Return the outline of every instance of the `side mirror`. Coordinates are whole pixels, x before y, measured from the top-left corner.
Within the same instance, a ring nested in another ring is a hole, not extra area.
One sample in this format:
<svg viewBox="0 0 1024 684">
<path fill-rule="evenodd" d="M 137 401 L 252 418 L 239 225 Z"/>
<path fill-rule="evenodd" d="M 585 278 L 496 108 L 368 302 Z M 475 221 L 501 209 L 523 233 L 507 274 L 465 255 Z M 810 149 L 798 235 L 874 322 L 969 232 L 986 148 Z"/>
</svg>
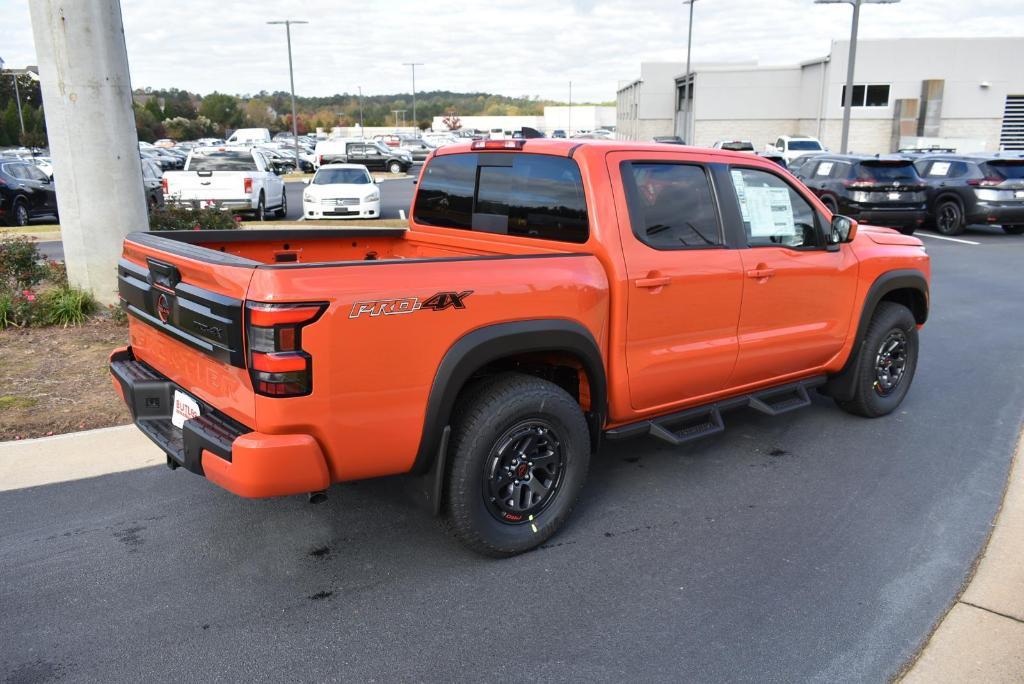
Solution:
<svg viewBox="0 0 1024 684">
<path fill-rule="evenodd" d="M 829 236 L 829 243 L 835 245 L 850 242 L 855 238 L 858 225 L 856 221 L 846 216 L 835 214 L 832 218 Z"/>
<path fill-rule="evenodd" d="M 305 185 L 309 185 L 310 184 L 312 179 L 308 178 L 303 181 L 304 186 Z"/>
</svg>

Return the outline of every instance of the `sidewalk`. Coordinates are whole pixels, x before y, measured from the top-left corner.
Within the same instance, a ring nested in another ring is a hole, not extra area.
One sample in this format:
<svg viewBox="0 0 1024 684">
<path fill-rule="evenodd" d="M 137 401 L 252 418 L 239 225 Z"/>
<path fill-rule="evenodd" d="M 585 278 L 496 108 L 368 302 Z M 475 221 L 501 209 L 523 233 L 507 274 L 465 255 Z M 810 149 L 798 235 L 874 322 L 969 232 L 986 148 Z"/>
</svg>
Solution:
<svg viewBox="0 0 1024 684">
<path fill-rule="evenodd" d="M 165 464 L 165 454 L 132 424 L 27 440 L 0 442 L 0 492 L 86 478 Z"/>
<path fill-rule="evenodd" d="M 1018 445 L 1001 511 L 997 517 L 992 535 L 968 587 L 943 620 L 918 658 L 902 681 L 906 683 L 979 682 L 1024 682 L 1024 461 L 1024 435 Z"/>
</svg>

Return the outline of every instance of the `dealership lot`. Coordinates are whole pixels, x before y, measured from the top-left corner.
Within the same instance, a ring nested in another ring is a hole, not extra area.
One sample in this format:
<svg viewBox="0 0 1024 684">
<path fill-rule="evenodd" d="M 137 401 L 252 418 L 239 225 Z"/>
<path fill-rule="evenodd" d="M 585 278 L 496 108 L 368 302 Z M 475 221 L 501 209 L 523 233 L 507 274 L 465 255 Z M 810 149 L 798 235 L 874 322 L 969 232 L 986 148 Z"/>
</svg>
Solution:
<svg viewBox="0 0 1024 684">
<path fill-rule="evenodd" d="M 478 559 L 447 538 L 414 504 L 412 483 L 401 478 L 335 486 L 327 503 L 312 507 L 302 498 L 245 502 L 196 477 L 158 467 L 0 493 L 0 627 L 8 636 L 0 661 L 4 678 L 125 679 L 160 670 L 167 679 L 298 676 L 348 679 L 641 678 L 647 680 L 882 680 L 894 674 L 915 651 L 962 587 L 999 503 L 1024 406 L 1024 330 L 1015 293 L 1024 239 L 991 229 L 966 233 L 960 242 L 923 237 L 933 260 L 933 314 L 922 335 L 922 356 L 912 391 L 898 413 L 872 422 L 851 417 L 817 396 L 811 409 L 772 419 L 745 410 L 729 416 L 726 434 L 677 450 L 642 440 L 609 445 L 596 460 L 579 506 L 565 530 L 539 551 L 501 562 Z"/>
</svg>

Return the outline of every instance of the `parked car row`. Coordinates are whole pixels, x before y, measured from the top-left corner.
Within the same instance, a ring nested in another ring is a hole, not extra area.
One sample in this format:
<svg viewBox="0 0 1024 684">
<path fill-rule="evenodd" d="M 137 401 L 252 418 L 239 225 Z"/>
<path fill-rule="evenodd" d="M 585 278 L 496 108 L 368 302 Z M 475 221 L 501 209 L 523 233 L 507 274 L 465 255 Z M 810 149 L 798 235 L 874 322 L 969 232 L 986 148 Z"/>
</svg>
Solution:
<svg viewBox="0 0 1024 684">
<path fill-rule="evenodd" d="M 26 227 L 31 220 L 50 217 L 55 221 L 59 221 L 54 180 L 33 163 L 17 156 L 1 156 L 0 161 L 0 221 L 13 226 Z"/>
</svg>

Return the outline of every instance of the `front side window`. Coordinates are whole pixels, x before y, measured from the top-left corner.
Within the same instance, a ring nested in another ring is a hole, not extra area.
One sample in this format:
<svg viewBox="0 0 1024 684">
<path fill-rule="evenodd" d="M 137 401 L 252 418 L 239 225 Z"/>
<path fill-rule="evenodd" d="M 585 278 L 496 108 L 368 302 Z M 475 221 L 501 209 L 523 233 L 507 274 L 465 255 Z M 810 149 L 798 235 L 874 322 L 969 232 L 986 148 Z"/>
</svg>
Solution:
<svg viewBox="0 0 1024 684">
<path fill-rule="evenodd" d="M 628 162 L 623 165 L 623 177 L 632 229 L 639 240 L 655 249 L 664 250 L 722 246 L 723 240 L 719 219 L 707 173 L 703 167 L 691 164 L 648 162 Z"/>
<path fill-rule="evenodd" d="M 736 193 L 749 247 L 771 246 L 795 248 L 819 247 L 820 243 L 815 212 L 812 206 L 786 182 L 776 175 L 761 170 L 746 168 L 731 168 L 730 173 Z"/>
<path fill-rule="evenodd" d="M 561 157 L 515 153 L 488 153 L 484 154 L 456 154 L 437 157 L 426 167 L 414 208 L 414 220 L 422 224 L 577 243 L 587 242 L 589 234 L 587 209 L 579 169 L 573 160 Z"/>
</svg>

